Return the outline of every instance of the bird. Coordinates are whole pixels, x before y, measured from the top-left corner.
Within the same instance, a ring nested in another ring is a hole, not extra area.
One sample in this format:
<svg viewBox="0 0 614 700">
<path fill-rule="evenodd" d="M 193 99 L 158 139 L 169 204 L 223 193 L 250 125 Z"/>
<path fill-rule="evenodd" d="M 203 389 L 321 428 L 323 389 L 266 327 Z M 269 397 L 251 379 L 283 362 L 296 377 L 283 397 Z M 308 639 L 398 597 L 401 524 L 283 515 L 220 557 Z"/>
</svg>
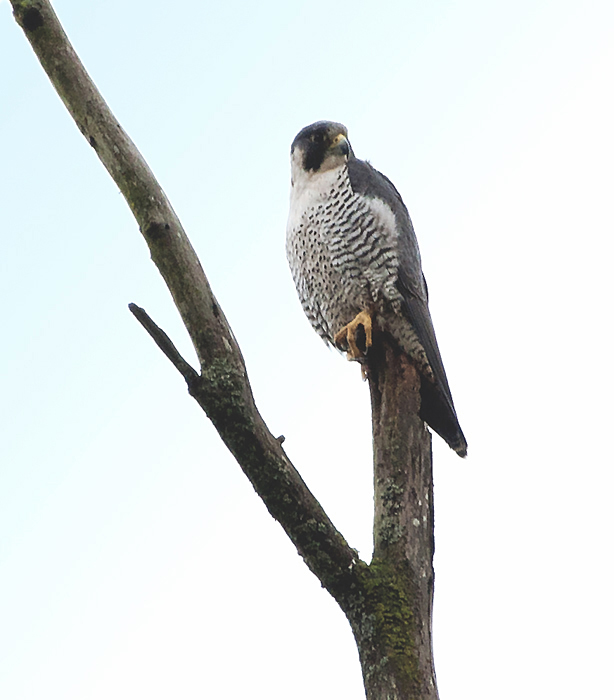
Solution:
<svg viewBox="0 0 614 700">
<path fill-rule="evenodd" d="M 416 236 L 407 208 L 393 183 L 368 162 L 356 158 L 344 124 L 331 121 L 318 121 L 300 130 L 291 144 L 291 192 L 286 238 L 286 254 L 302 307 L 313 328 L 326 343 L 346 352 L 348 359 L 365 363 L 375 332 L 387 333 L 413 363 L 420 375 L 421 417 L 461 458 L 467 455 L 467 442 L 460 427 L 436 338 L 428 304 L 428 292 Z"/>
</svg>

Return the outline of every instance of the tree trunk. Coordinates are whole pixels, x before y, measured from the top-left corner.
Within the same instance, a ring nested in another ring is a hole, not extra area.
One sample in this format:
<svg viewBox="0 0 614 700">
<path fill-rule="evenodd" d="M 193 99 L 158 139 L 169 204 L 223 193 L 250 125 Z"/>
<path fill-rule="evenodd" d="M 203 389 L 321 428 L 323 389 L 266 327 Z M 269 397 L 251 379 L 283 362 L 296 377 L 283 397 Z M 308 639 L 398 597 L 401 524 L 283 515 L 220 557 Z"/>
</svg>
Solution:
<svg viewBox="0 0 614 700">
<path fill-rule="evenodd" d="M 420 407 L 420 377 L 414 365 L 386 336 L 379 333 L 369 354 L 368 374 L 372 405 L 375 503 L 373 560 L 367 571 L 362 572 L 363 597 L 349 617 L 358 646 L 368 700 L 438 700 L 431 644 L 431 625 L 434 579 L 433 561 L 434 547 L 434 521 L 431 436 L 418 414 Z"/>
</svg>

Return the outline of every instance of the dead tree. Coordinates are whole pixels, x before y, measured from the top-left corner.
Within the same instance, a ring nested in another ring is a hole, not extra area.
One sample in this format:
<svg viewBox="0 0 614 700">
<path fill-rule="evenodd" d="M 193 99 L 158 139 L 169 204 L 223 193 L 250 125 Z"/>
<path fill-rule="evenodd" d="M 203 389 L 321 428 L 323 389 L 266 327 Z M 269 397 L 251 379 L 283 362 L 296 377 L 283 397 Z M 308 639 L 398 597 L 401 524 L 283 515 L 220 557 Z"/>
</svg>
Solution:
<svg viewBox="0 0 614 700">
<path fill-rule="evenodd" d="M 81 131 L 122 192 L 135 217 L 155 263 L 169 289 L 196 351 L 200 367 L 197 371 L 182 358 L 167 335 L 135 304 L 129 308 L 186 381 L 189 392 L 208 416 L 274 518 L 279 521 L 308 566 L 342 608 L 350 623 L 358 648 L 368 700 L 436 700 L 437 696 L 431 646 L 431 618 L 433 587 L 433 497 L 430 435 L 418 414 L 420 403 L 418 372 L 388 337 L 376 335 L 369 359 L 369 377 L 372 400 L 375 492 L 374 553 L 370 564 L 365 563 L 338 532 L 287 457 L 279 440 L 271 434 L 256 408 L 241 352 L 186 234 L 165 195 L 140 153 L 116 120 L 83 67 L 47 0 L 11 0 L 14 14 L 54 86 Z"/>
</svg>

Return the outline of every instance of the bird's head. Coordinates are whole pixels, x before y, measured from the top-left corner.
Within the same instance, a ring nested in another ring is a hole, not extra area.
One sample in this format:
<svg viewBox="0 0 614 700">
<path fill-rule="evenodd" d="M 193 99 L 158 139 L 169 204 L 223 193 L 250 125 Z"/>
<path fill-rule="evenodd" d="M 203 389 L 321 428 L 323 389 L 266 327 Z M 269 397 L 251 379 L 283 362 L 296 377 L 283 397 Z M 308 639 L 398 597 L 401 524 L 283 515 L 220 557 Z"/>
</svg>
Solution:
<svg viewBox="0 0 614 700">
<path fill-rule="evenodd" d="M 347 135 L 347 130 L 345 126 L 339 123 L 327 121 L 319 121 L 304 128 L 296 135 L 291 147 L 291 156 L 293 176 L 300 173 L 307 173 L 312 174 L 325 172 L 343 166 L 353 154 Z"/>
</svg>

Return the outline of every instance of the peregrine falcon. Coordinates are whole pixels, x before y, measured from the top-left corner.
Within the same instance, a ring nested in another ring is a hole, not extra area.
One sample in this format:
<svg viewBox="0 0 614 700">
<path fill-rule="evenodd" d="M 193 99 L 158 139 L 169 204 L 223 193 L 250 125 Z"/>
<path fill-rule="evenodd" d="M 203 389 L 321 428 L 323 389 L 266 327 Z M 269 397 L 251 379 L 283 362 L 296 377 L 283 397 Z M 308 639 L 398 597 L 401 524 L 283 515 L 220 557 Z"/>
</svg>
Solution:
<svg viewBox="0 0 614 700">
<path fill-rule="evenodd" d="M 413 225 L 401 197 L 391 182 L 367 162 L 357 159 L 350 145 L 346 127 L 336 122 L 320 121 L 306 127 L 298 133 L 291 146 L 292 184 L 286 246 L 289 264 L 303 308 L 314 329 L 327 343 L 347 352 L 348 359 L 363 360 L 371 345 L 373 330 L 387 333 L 415 364 L 421 379 L 421 418 L 461 456 L 466 456 L 467 444 L 458 421 L 428 307 L 428 293 Z"/>
</svg>

